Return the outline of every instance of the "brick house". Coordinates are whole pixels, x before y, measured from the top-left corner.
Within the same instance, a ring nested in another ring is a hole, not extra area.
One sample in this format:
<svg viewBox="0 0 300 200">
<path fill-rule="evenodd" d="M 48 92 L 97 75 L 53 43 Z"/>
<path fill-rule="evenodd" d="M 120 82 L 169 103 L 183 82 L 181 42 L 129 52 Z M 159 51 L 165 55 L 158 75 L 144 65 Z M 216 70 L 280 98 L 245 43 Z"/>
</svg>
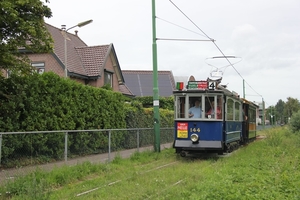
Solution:
<svg viewBox="0 0 300 200">
<path fill-rule="evenodd" d="M 113 44 L 93 46 L 87 46 L 79 37 L 76 30 L 74 34 L 68 32 L 66 33 L 67 49 L 67 76 L 71 79 L 83 84 L 97 87 L 101 87 L 106 84 L 110 84 L 114 91 L 120 92 L 125 95 L 130 96 L 134 96 L 132 92 L 128 88 L 125 83 L 115 50 Z M 62 77 L 65 77 L 65 52 L 64 43 L 65 31 L 45 23 L 46 27 L 53 38 L 54 44 L 53 53 L 35 54 L 28 54 L 29 59 L 32 61 L 32 66 L 36 67 L 39 74 L 40 73 L 52 71 Z"/>
</svg>

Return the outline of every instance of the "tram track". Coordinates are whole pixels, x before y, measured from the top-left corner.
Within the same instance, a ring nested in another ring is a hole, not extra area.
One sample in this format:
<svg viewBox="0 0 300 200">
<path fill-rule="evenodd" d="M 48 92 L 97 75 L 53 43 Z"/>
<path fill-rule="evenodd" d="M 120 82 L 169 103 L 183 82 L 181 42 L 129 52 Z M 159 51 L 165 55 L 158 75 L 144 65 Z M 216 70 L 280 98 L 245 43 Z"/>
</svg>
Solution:
<svg viewBox="0 0 300 200">
<path fill-rule="evenodd" d="M 133 178 L 133 176 L 130 176 L 125 179 L 121 180 L 116 180 L 104 185 L 87 190 L 82 192 L 75 195 L 75 197 L 79 197 L 85 195 L 86 195 L 93 192 L 106 187 L 116 185 L 118 183 L 129 180 Z M 177 161 L 173 162 L 171 162 L 166 164 L 155 167 L 151 169 L 139 172 L 137 172 L 137 175 L 144 175 L 151 172 L 158 170 L 160 170 L 173 165 L 179 162 Z"/>
</svg>

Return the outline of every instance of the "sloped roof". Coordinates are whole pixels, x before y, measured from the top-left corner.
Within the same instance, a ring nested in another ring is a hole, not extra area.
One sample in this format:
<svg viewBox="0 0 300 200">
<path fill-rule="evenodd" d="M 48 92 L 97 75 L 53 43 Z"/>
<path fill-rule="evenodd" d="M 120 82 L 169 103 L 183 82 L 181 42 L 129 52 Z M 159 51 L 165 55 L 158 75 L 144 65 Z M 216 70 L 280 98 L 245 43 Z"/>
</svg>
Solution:
<svg viewBox="0 0 300 200">
<path fill-rule="evenodd" d="M 153 71 L 149 70 L 150 71 L 144 70 L 122 70 L 122 73 L 127 86 L 134 95 L 139 96 L 153 96 Z M 158 71 L 158 80 L 159 96 L 167 97 L 172 95 L 173 94 L 173 90 L 175 90 L 175 83 L 172 71 Z"/>
<path fill-rule="evenodd" d="M 122 85 L 119 85 L 119 91 L 123 94 L 129 96 L 134 97 L 135 95 L 134 96 L 130 89 L 126 86 L 126 84 Z"/>
<path fill-rule="evenodd" d="M 67 37 L 66 35 L 67 41 L 67 63 L 68 71 L 83 75 L 87 75 L 87 73 L 83 66 L 83 65 L 75 50 L 75 47 L 86 47 L 87 45 L 76 35 L 67 32 Z M 54 53 L 60 61 L 64 64 L 65 64 L 65 59 L 64 38 L 64 31 L 46 23 L 45 24 L 46 26 L 53 39 L 54 43 Z"/>
<path fill-rule="evenodd" d="M 114 66 L 116 66 L 116 74 L 118 78 L 119 83 L 122 84 L 124 83 L 124 79 L 121 73 L 121 69 L 117 58 L 115 50 L 112 44 L 93 46 L 88 46 L 79 38 L 77 34 L 73 34 L 68 32 L 66 33 L 67 43 L 67 66 L 69 73 L 72 73 L 72 75 L 77 75 L 81 77 L 91 78 L 100 77 L 104 69 L 106 62 L 110 55 L 114 55 L 111 57 L 113 60 Z M 45 23 L 46 26 L 53 38 L 54 44 L 54 53 L 59 60 L 60 60 L 62 64 L 65 64 L 65 55 L 64 36 L 65 32 L 49 24 Z"/>
<path fill-rule="evenodd" d="M 86 71 L 87 75 L 92 76 L 99 76 L 104 66 L 106 58 L 108 53 L 109 45 L 100 45 L 102 46 L 84 47 L 75 47 L 75 49 L 81 59 L 82 62 Z"/>
</svg>

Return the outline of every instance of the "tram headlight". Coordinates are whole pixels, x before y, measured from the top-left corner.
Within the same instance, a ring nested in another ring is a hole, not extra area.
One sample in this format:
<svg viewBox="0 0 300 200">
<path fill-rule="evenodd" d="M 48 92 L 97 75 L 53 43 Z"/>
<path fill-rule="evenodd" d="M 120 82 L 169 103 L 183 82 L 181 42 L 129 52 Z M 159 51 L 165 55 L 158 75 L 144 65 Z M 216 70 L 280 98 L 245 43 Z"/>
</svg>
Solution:
<svg viewBox="0 0 300 200">
<path fill-rule="evenodd" d="M 192 142 L 198 142 L 199 138 L 199 136 L 198 135 L 194 133 L 194 135 L 193 133 L 190 137 Z"/>
</svg>

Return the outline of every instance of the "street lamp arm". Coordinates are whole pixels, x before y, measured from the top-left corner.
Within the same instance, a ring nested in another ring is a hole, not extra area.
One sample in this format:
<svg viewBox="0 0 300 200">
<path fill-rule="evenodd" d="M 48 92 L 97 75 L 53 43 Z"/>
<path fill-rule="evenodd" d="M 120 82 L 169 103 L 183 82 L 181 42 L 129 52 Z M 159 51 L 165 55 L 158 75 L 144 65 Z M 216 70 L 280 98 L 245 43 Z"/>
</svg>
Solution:
<svg viewBox="0 0 300 200">
<path fill-rule="evenodd" d="M 65 30 L 67 31 L 64 32 L 67 32 L 71 29 L 77 27 L 79 25 L 74 25 L 76 26 L 73 26 Z"/>
<path fill-rule="evenodd" d="M 71 27 L 66 30 L 66 32 L 71 29 L 76 27 L 80 27 L 84 26 L 93 22 L 93 20 L 86 20 L 88 21 L 81 22 L 76 25 Z"/>
<path fill-rule="evenodd" d="M 88 20 L 77 24 L 78 27 L 80 27 L 84 26 L 93 22 L 93 20 Z"/>
</svg>

